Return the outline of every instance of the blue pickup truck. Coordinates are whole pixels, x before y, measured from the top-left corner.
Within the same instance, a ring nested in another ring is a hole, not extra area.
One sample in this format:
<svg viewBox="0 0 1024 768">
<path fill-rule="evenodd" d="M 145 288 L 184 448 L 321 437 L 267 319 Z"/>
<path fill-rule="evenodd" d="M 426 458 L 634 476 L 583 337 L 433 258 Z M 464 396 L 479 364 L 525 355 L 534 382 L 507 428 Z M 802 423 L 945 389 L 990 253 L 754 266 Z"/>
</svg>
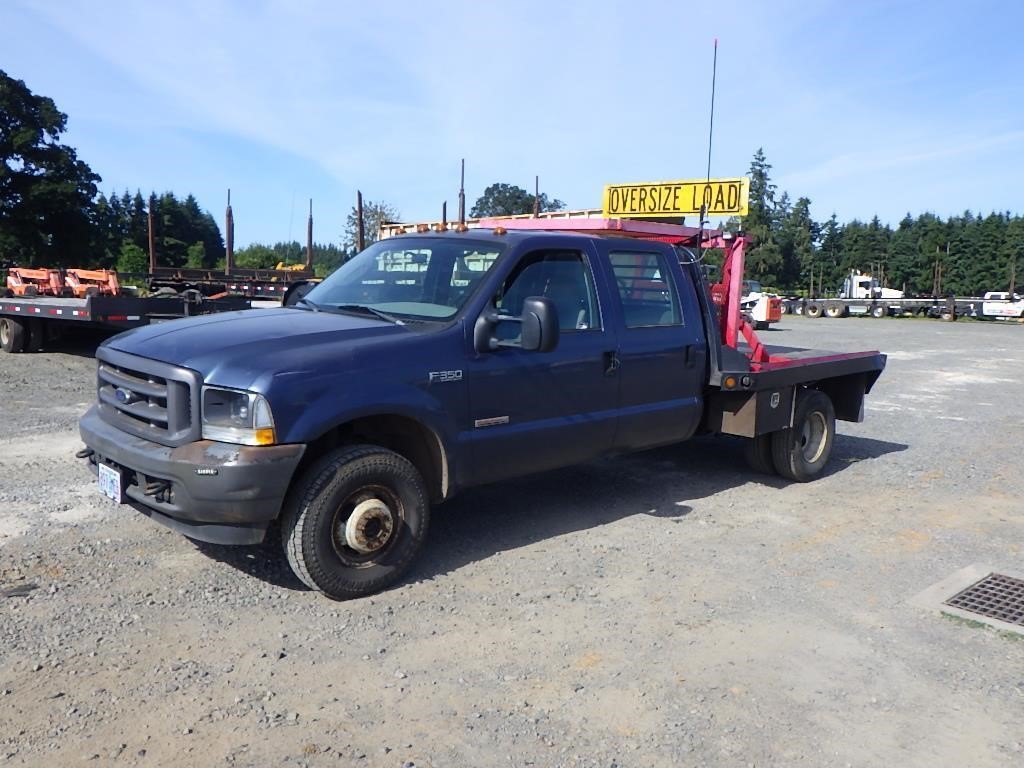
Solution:
<svg viewBox="0 0 1024 768">
<path fill-rule="evenodd" d="M 744 436 L 751 466 L 799 482 L 818 476 L 830 457 L 836 419 L 860 421 L 864 397 L 884 368 L 885 356 L 875 352 L 836 354 L 789 348 L 768 351 L 750 336 L 746 345 L 722 343 L 728 312 L 738 317 L 739 279 L 733 304 L 717 305 L 695 252 L 667 240 L 587 232 L 522 231 L 498 228 L 409 233 L 379 241 L 357 255 L 290 307 L 234 312 L 140 328 L 112 337 L 97 350 L 97 401 L 81 419 L 82 450 L 104 494 L 193 539 L 222 544 L 258 544 L 278 519 L 286 557 L 299 579 L 337 600 L 370 594 L 395 582 L 410 568 L 426 537 L 431 507 L 470 487 L 718 432 Z"/>
</svg>

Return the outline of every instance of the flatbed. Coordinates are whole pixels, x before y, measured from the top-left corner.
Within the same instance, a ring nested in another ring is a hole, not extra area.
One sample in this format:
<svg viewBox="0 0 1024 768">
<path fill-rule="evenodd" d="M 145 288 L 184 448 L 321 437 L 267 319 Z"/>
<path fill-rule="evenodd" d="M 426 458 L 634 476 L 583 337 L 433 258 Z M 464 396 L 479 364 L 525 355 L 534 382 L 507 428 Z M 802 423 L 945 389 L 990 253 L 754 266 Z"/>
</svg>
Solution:
<svg viewBox="0 0 1024 768">
<path fill-rule="evenodd" d="M 156 322 L 198 315 L 249 308 L 249 301 L 243 297 L 226 297 L 209 300 L 195 294 L 152 297 L 91 295 L 83 298 L 41 296 L 0 298 L 0 348 L 6 352 L 37 351 L 62 328 L 72 324 L 92 327 L 125 330 Z"/>
</svg>

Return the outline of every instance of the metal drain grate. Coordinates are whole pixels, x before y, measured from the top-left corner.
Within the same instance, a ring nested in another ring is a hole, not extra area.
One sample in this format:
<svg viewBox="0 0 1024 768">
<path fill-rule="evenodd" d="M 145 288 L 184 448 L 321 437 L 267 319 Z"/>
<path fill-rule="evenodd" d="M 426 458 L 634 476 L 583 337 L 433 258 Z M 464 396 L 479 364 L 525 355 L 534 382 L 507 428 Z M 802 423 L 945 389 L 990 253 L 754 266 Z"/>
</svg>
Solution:
<svg viewBox="0 0 1024 768">
<path fill-rule="evenodd" d="M 945 601 L 946 605 L 1012 624 L 1024 626 L 1024 580 L 1013 578 L 999 574 L 992 573 Z"/>
</svg>

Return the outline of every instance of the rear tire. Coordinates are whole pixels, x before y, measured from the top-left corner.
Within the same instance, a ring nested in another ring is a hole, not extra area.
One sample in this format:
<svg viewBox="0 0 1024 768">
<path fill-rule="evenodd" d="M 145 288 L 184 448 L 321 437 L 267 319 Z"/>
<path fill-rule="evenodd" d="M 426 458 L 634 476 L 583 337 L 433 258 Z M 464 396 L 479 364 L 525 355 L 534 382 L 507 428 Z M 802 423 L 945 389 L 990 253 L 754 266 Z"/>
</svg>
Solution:
<svg viewBox="0 0 1024 768">
<path fill-rule="evenodd" d="M 846 305 L 835 303 L 831 303 L 825 306 L 825 313 L 828 318 L 843 318 L 846 314 Z"/>
<path fill-rule="evenodd" d="M 806 316 L 812 318 L 820 318 L 824 312 L 822 305 L 817 303 L 807 303 L 805 310 Z"/>
<path fill-rule="evenodd" d="M 744 446 L 744 456 L 748 465 L 753 471 L 763 474 L 772 475 L 776 474 L 773 461 L 772 446 L 772 433 L 768 433 L 746 439 Z"/>
<path fill-rule="evenodd" d="M 402 456 L 378 446 L 358 445 L 335 449 L 313 464 L 296 483 L 286 502 L 282 526 L 282 539 L 288 561 L 296 576 L 309 587 L 335 599 L 344 600 L 373 594 L 396 582 L 406 572 L 421 548 L 427 532 L 429 517 L 428 497 L 424 481 L 413 465 Z"/>
<path fill-rule="evenodd" d="M 819 390 L 803 389 L 798 392 L 792 428 L 782 430 L 772 434 L 772 456 L 775 470 L 783 477 L 796 482 L 809 482 L 822 472 L 830 457 L 835 435 L 835 416 L 833 406 L 828 396 Z"/>
<path fill-rule="evenodd" d="M 4 352 L 15 353 L 23 351 L 27 335 L 24 321 L 15 318 L 7 317 L 0 317 L 0 347 Z"/>
<path fill-rule="evenodd" d="M 888 312 L 885 306 L 876 306 L 871 309 L 870 313 L 873 318 L 883 318 L 887 316 Z"/>
</svg>

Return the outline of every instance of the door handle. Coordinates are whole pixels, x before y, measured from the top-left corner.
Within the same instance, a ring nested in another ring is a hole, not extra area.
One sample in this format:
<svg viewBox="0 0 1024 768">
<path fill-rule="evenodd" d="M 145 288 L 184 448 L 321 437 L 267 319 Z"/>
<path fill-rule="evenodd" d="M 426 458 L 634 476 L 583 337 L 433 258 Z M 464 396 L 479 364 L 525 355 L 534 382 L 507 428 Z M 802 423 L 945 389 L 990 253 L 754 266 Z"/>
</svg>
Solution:
<svg viewBox="0 0 1024 768">
<path fill-rule="evenodd" d="M 608 376 L 614 375 L 621 366 L 621 362 L 616 351 L 607 351 L 604 353 L 605 375 Z"/>
<path fill-rule="evenodd" d="M 685 345 L 684 362 L 685 368 L 693 368 L 695 365 L 695 358 L 696 358 L 694 345 Z"/>
</svg>

